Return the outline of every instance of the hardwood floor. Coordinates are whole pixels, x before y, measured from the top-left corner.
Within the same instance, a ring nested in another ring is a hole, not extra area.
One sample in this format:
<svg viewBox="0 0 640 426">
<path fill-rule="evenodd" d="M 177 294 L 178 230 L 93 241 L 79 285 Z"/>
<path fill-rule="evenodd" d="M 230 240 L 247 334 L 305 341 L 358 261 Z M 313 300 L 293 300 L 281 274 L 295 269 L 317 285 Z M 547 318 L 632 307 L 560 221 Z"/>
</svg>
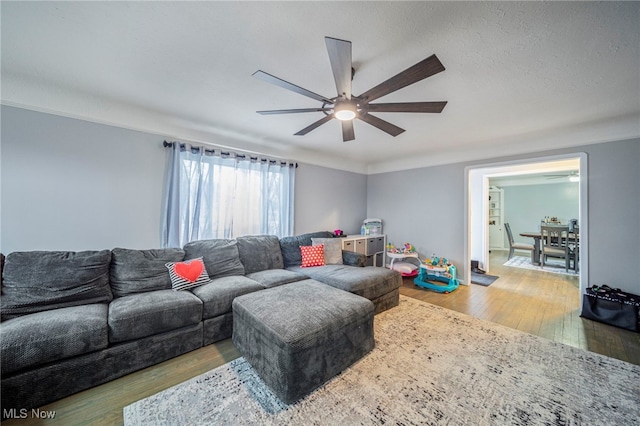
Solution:
<svg viewBox="0 0 640 426">
<path fill-rule="evenodd" d="M 401 290 L 401 294 L 450 309 L 569 345 L 640 365 L 640 334 L 589 320 L 580 317 L 580 301 L 578 277 L 503 266 L 507 259 L 508 252 L 493 251 L 490 256 L 490 274 L 501 277 L 488 287 L 473 284 L 461 286 L 451 294 L 437 293 L 416 287 L 412 279 L 405 278 Z"/>
<path fill-rule="evenodd" d="M 502 266 L 506 259 L 506 252 L 493 251 L 490 260 L 490 273 L 501 277 L 489 287 L 477 285 L 463 285 L 451 294 L 442 294 L 419 288 L 413 284 L 413 279 L 405 279 L 401 288 L 401 294 L 536 335 L 615 358 L 640 365 L 640 334 L 579 318 L 578 278 Z M 9 420 L 2 422 L 2 426 L 25 425 L 116 425 L 123 423 L 122 410 L 124 406 L 168 388 L 230 361 L 240 356 L 230 338 L 165 362 L 131 374 L 103 385 L 79 393 L 45 406 L 40 410 L 55 410 L 56 418 L 47 420 L 29 418 L 22 420 Z"/>
<path fill-rule="evenodd" d="M 241 356 L 229 338 L 225 340 L 196 350 L 154 366 L 138 371 L 107 383 L 70 396 L 40 408 L 43 411 L 55 411 L 55 417 L 51 419 L 37 419 L 30 417 L 23 419 L 14 419 L 3 421 L 1 426 L 52 425 L 70 426 L 75 425 L 123 425 L 123 408 L 136 401 L 152 395 L 226 363 Z"/>
</svg>

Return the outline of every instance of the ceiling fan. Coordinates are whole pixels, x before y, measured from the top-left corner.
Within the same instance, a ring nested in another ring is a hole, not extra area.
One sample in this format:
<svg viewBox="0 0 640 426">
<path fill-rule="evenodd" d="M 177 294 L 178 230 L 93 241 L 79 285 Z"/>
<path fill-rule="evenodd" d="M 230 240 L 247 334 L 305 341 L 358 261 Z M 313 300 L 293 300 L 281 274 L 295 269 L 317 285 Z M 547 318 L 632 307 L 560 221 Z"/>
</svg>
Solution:
<svg viewBox="0 0 640 426">
<path fill-rule="evenodd" d="M 446 101 L 434 102 L 372 103 L 372 101 L 445 70 L 444 67 L 435 54 L 410 67 L 358 96 L 352 94 L 352 80 L 355 73 L 352 63 L 351 42 L 325 36 L 325 40 L 338 95 L 334 97 L 326 97 L 310 91 L 260 70 L 256 71 L 252 76 L 323 103 L 320 107 L 312 108 L 256 111 L 263 115 L 320 112 L 324 113 L 324 117 L 294 134 L 303 136 L 334 118 L 341 121 L 342 127 L 343 141 L 355 140 L 353 120 L 359 119 L 395 137 L 405 130 L 369 113 L 373 112 L 441 113 L 447 103 Z"/>
</svg>

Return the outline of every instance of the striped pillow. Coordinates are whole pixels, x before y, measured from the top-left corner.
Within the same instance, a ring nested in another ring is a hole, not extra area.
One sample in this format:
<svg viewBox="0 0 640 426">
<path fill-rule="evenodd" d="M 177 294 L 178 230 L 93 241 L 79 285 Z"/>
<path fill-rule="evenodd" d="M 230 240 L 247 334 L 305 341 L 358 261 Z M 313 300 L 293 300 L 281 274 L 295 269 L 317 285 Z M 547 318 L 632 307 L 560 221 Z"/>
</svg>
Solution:
<svg viewBox="0 0 640 426">
<path fill-rule="evenodd" d="M 205 267 L 202 257 L 197 258 L 181 262 L 169 262 L 164 265 L 168 268 L 172 285 L 172 289 L 176 291 L 190 289 L 210 282 L 210 279 Z"/>
</svg>

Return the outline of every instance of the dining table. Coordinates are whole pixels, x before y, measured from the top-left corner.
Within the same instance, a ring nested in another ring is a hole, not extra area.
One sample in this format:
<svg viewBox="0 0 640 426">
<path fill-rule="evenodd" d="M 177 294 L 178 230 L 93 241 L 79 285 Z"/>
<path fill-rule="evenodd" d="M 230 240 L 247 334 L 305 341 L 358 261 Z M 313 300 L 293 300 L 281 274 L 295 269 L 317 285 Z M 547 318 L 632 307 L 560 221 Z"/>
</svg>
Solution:
<svg viewBox="0 0 640 426">
<path fill-rule="evenodd" d="M 532 258 L 532 263 L 535 265 L 540 265 L 541 241 L 542 236 L 541 235 L 541 231 L 526 231 L 518 234 L 523 237 L 528 237 L 534 239 L 534 250 Z"/>
<path fill-rule="evenodd" d="M 532 263 L 535 265 L 540 265 L 541 243 L 542 236 L 541 231 L 524 231 L 519 234 L 520 236 L 525 237 L 534 238 L 534 251 L 532 259 Z M 570 235 L 569 240 L 577 241 L 576 237 L 572 234 L 568 234 Z M 568 225 L 557 225 L 562 227 L 566 227 Z M 548 224 L 544 226 L 549 226 Z M 577 236 L 577 230 L 576 233 Z"/>
</svg>

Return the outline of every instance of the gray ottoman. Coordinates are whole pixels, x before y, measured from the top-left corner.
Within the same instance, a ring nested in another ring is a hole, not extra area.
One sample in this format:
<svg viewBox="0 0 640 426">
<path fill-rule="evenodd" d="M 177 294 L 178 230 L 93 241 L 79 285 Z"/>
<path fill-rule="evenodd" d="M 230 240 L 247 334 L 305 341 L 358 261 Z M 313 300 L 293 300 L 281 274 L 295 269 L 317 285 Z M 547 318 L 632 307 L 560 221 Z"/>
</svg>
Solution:
<svg viewBox="0 0 640 426">
<path fill-rule="evenodd" d="M 301 398 L 339 373 L 373 349 L 374 345 L 373 319 L 375 306 L 368 299 L 334 288 L 313 280 L 305 280 L 237 297 L 233 302 L 233 342 L 263 380 L 283 402 L 290 404 Z"/>
</svg>

